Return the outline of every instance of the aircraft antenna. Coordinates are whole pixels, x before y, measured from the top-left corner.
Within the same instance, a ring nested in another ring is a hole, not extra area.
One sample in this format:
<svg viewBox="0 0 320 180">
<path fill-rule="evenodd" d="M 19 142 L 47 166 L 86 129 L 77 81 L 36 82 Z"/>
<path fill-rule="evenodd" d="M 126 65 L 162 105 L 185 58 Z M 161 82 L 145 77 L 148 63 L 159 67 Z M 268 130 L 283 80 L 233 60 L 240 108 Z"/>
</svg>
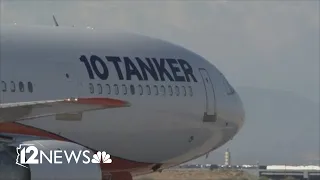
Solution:
<svg viewBox="0 0 320 180">
<path fill-rule="evenodd" d="M 55 25 L 55 26 L 59 26 L 59 25 L 54 15 L 53 14 L 53 18 Z"/>
</svg>

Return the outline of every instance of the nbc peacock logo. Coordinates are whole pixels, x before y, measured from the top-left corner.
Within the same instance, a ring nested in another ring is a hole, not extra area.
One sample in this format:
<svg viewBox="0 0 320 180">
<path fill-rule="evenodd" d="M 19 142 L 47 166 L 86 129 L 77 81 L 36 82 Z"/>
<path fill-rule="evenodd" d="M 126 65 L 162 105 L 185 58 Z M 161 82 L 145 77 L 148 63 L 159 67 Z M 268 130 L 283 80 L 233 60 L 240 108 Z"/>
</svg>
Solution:
<svg viewBox="0 0 320 180">
<path fill-rule="evenodd" d="M 108 164 L 112 163 L 112 159 L 111 159 L 109 154 L 108 154 L 104 151 L 100 152 L 102 151 L 98 151 L 97 153 L 93 155 L 93 157 L 91 161 L 91 163 L 108 163 Z"/>
</svg>

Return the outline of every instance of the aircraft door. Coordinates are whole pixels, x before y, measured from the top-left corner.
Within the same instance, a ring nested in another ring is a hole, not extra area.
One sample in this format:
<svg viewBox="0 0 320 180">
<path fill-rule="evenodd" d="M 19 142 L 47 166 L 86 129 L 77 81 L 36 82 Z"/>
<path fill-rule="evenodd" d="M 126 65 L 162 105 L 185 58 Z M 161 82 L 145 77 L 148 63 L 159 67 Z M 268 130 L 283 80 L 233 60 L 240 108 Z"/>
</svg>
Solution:
<svg viewBox="0 0 320 180">
<path fill-rule="evenodd" d="M 201 75 L 203 82 L 205 91 L 206 103 L 206 108 L 204 114 L 203 121 L 206 122 L 215 122 L 216 120 L 216 115 L 215 98 L 214 87 L 210 78 L 209 74 L 206 69 L 200 68 L 199 71 Z"/>
</svg>

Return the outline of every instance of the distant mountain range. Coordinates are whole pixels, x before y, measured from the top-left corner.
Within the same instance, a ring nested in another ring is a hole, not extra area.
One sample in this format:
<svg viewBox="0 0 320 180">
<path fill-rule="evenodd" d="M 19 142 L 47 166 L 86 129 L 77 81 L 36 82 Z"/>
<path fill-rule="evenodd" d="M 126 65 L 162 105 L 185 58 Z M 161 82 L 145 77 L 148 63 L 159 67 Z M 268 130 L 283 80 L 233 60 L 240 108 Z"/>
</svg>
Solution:
<svg viewBox="0 0 320 180">
<path fill-rule="evenodd" d="M 309 100 L 291 92 L 264 89 L 248 87 L 240 87 L 236 89 L 242 99 L 246 112 L 246 119 L 244 127 L 240 131 L 238 135 L 231 141 L 211 154 L 207 160 L 203 157 L 191 162 L 200 163 L 209 163 L 222 164 L 224 161 L 223 153 L 227 147 L 230 149 L 232 163 L 237 164 L 254 164 L 258 161 L 261 164 L 320 164 L 320 135 L 319 104 Z"/>
</svg>

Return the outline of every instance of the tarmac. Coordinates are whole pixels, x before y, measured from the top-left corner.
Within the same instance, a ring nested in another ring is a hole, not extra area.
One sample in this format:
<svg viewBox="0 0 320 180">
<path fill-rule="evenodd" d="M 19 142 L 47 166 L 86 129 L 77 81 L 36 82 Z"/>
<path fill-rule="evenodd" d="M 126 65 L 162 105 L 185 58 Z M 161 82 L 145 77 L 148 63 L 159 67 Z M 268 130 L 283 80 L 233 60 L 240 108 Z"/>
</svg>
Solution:
<svg viewBox="0 0 320 180">
<path fill-rule="evenodd" d="M 237 170 L 222 170 L 196 169 L 169 169 L 161 172 L 157 172 L 145 175 L 134 177 L 134 180 L 259 180 L 258 176 L 255 176 L 245 171 Z"/>
</svg>

